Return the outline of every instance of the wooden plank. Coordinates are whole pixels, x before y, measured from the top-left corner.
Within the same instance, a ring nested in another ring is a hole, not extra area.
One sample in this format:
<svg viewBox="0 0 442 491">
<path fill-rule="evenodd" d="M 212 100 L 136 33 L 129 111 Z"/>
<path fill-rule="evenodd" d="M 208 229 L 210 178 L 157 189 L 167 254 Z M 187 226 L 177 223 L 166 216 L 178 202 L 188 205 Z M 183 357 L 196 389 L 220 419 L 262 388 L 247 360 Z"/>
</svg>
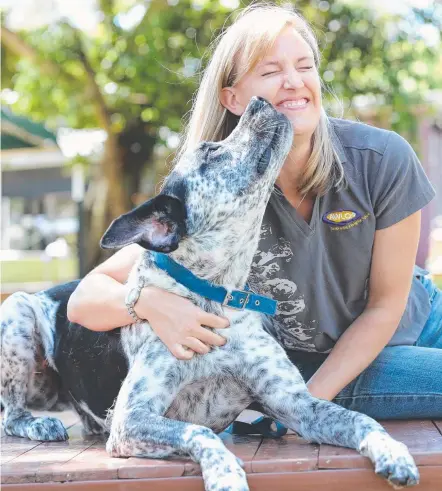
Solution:
<svg viewBox="0 0 442 491">
<path fill-rule="evenodd" d="M 430 420 L 415 421 L 386 421 L 382 423 L 385 428 L 392 437 L 406 444 L 414 458 L 417 465 L 442 465 L 442 437 Z M 357 468 L 372 468 L 371 462 L 368 458 L 361 455 L 355 450 L 342 447 L 337 447 L 329 445 L 321 445 L 319 454 L 318 467 L 322 469 Z"/>
<path fill-rule="evenodd" d="M 83 481 L 59 483 L 36 483 L 12 484 L 2 486 L 2 490 L 19 491 L 148 491 L 205 491 L 202 476 L 189 476 L 189 477 L 146 479 L 135 479 L 104 481 Z"/>
<path fill-rule="evenodd" d="M 111 458 L 105 450 L 105 441 L 100 441 L 83 450 L 61 465 L 52 463 L 38 468 L 36 473 L 35 482 L 74 481 L 105 480 L 118 479 L 118 468 L 125 463 L 125 459 Z"/>
<path fill-rule="evenodd" d="M 262 443 L 252 461 L 252 473 L 278 472 L 287 472 L 311 470 L 316 468 L 318 459 L 319 449 L 318 445 L 309 443 L 296 435 L 288 435 L 278 439 L 263 439 Z"/>
<path fill-rule="evenodd" d="M 21 455 L 37 447 L 41 442 L 29 440 L 25 438 L 7 436 L 1 427 L 1 444 L 0 461 L 1 465 L 8 463 Z M 66 428 L 68 429 L 79 421 L 79 417 L 74 411 L 68 410 L 69 411 L 54 412 L 33 411 L 33 415 L 37 417 L 42 416 L 50 416 L 55 417 L 61 420 Z"/>
<path fill-rule="evenodd" d="M 247 435 L 242 436 L 238 435 L 233 435 L 226 433 L 221 433 L 220 436 L 227 448 L 237 457 L 243 461 L 245 473 L 249 473 L 252 472 L 252 462 L 263 441 L 263 437 L 259 436 Z"/>
<path fill-rule="evenodd" d="M 384 426 L 391 436 L 407 445 L 418 466 L 437 465 L 442 465 L 442 436 L 434 427 L 431 421 L 427 420 L 413 420 L 409 421 L 391 421 L 385 422 Z"/>
<path fill-rule="evenodd" d="M 3 457 L 5 462 L 15 461 L 11 465 L 3 468 L 4 483 L 23 482 L 33 482 L 110 479 L 123 478 L 144 478 L 177 477 L 184 474 L 185 464 L 190 475 L 201 474 L 200 466 L 189 459 L 181 459 L 175 458 L 164 460 L 135 458 L 125 459 L 111 459 L 104 450 L 104 442 L 95 444 L 96 437 L 89 439 L 83 437 L 81 424 L 77 424 L 69 430 L 70 439 L 68 443 L 61 442 L 47 443 L 34 442 L 24 439 L 12 437 L 12 446 L 4 447 Z M 221 437 L 228 448 L 244 462 L 246 471 L 251 471 L 251 461 L 261 442 L 261 437 L 231 435 L 223 433 Z M 60 413 L 35 413 L 35 415 L 46 414 L 57 417 L 67 426 L 78 419 L 76 413 L 69 411 Z M 22 454 L 30 451 L 40 445 L 41 449 L 22 459 L 14 460 Z"/>
<path fill-rule="evenodd" d="M 178 477 L 182 475 L 184 471 L 184 462 L 169 460 L 163 460 L 136 458 L 113 458 L 108 455 L 105 449 L 105 440 L 93 445 L 63 465 L 58 471 L 52 473 L 49 480 L 46 475 L 37 476 L 39 482 L 52 481 L 68 481 L 109 480 L 121 478 L 124 479 L 166 477 Z"/>
<path fill-rule="evenodd" d="M 29 440 L 24 438 L 16 437 L 5 436 L 1 441 L 1 447 L 0 462 L 2 466 L 23 454 L 40 445 L 40 442 L 34 441 Z"/>
<path fill-rule="evenodd" d="M 364 491 L 391 491 L 391 487 L 385 480 L 375 475 L 373 471 L 366 469 L 345 469 L 343 470 L 330 470 L 278 473 L 258 473 L 249 475 L 248 480 L 251 491 L 268 491 L 272 489 L 279 491 L 291 491 L 298 489 L 304 491 L 317 491 L 324 488 L 328 491 L 339 491 L 360 489 Z M 199 475 L 179 478 L 171 478 L 103 481 L 32 484 L 7 485 L 1 489 L 13 491 L 147 491 L 204 491 L 202 479 Z M 439 489 L 442 478 L 442 466 L 426 466 L 421 469 L 421 481 L 417 491 L 435 491 Z"/>
<path fill-rule="evenodd" d="M 172 457 L 167 460 L 156 459 L 130 458 L 118 468 L 118 479 L 125 479 L 156 478 L 179 477 L 184 474 L 185 466 L 188 461 L 184 459 L 176 457 Z"/>
<path fill-rule="evenodd" d="M 348 469 L 352 468 L 365 469 L 373 469 L 373 466 L 371 462 L 368 458 L 361 455 L 355 450 L 347 448 L 334 446 L 325 444 L 320 445 L 318 464 L 318 469 Z"/>
<path fill-rule="evenodd" d="M 244 465 L 244 469 L 247 473 L 252 472 L 252 461 L 262 441 L 262 436 L 244 435 L 232 435 L 224 432 L 219 435 L 226 447 L 228 449 L 237 457 L 241 459 Z M 185 463 L 184 475 L 201 475 L 201 469 L 199 465 L 188 458 Z"/>
<path fill-rule="evenodd" d="M 10 461 L 2 467 L 2 483 L 12 483 L 35 482 L 37 473 L 42 471 L 45 467 L 52 468 L 54 463 L 59 466 L 68 461 L 96 442 L 97 437 L 84 437 L 82 434 L 82 429 L 81 425 L 75 425 L 68 430 L 69 440 L 65 442 L 49 442 L 41 443 L 34 448 L 24 453 Z"/>
<path fill-rule="evenodd" d="M 105 450 L 105 441 L 92 445 L 63 463 L 50 460 L 40 461 L 40 456 L 34 456 L 39 462 L 35 470 L 34 482 L 66 481 L 109 480 L 118 478 L 122 479 L 172 477 L 178 477 L 184 474 L 186 464 L 188 473 L 193 475 L 201 473 L 200 466 L 189 459 L 174 458 L 165 460 L 134 458 L 126 459 L 114 459 L 108 456 Z M 251 472 L 251 461 L 257 450 L 261 441 L 261 437 L 242 436 L 223 434 L 221 437 L 228 448 L 243 461 L 246 467 Z M 31 475 L 21 475 L 21 479 L 31 481 L 35 469 L 32 465 Z"/>
<path fill-rule="evenodd" d="M 323 470 L 289 473 L 280 473 L 252 474 L 248 477 L 248 481 L 251 491 L 267 491 L 273 489 L 280 491 L 292 491 L 296 489 L 304 491 L 316 491 L 320 490 L 335 491 L 352 491 L 356 490 L 371 491 L 391 491 L 392 487 L 383 479 L 375 474 L 372 470 L 364 469 L 344 469 L 340 470 Z M 421 468 L 421 478 L 420 485 L 415 489 L 421 491 L 435 491 L 439 489 L 442 481 L 442 467 L 433 467 L 430 466 Z M 158 491 L 154 488 L 149 488 L 149 491 Z M 136 491 L 134 490 L 126 489 L 123 491 Z"/>
<path fill-rule="evenodd" d="M 14 484 L 40 483 L 44 486 L 50 486 L 49 482 L 66 482 L 63 486 L 73 481 L 88 487 L 103 482 L 111 483 L 118 480 L 120 484 L 127 482 L 156 482 L 164 479 L 174 481 L 181 476 L 201 474 L 200 467 L 189 459 L 173 458 L 167 460 L 145 459 L 111 459 L 105 451 L 105 438 L 83 436 L 81 424 L 76 424 L 68 430 L 70 442 L 39 443 L 16 437 L 5 437 L 2 441 L 2 457 L 6 464 L 2 469 L 2 481 L 8 488 Z M 278 479 L 287 472 L 295 476 L 301 471 L 309 472 L 318 466 L 322 469 L 348 469 L 355 468 L 374 475 L 370 461 L 353 451 L 339 447 L 310 445 L 294 434 L 275 440 L 252 436 L 229 435 L 222 433 L 221 437 L 228 448 L 244 462 L 246 471 L 250 476 L 251 483 L 255 482 L 253 474 L 260 475 L 271 473 Z M 408 445 L 424 476 L 428 469 L 439 465 L 440 477 L 442 481 L 442 420 L 433 421 L 402 421 L 385 422 L 384 425 L 392 436 Z M 67 426 L 77 419 L 76 413 L 51 413 Z M 179 489 L 200 489 L 201 479 L 195 477 L 191 488 L 183 488 L 191 482 L 185 476 L 180 481 Z M 363 491 L 369 491 L 363 482 Z M 268 490 L 265 486 L 256 489 Z M 300 482 L 297 476 L 296 485 Z M 162 487 L 153 489 L 167 489 Z"/>
</svg>

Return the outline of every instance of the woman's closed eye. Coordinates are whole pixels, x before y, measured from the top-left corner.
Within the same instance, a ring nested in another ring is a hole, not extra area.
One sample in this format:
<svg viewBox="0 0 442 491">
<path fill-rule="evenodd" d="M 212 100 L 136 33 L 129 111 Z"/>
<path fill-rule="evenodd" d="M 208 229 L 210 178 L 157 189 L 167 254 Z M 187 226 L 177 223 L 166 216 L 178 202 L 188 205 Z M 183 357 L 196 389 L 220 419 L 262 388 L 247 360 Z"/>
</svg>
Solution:
<svg viewBox="0 0 442 491">
<path fill-rule="evenodd" d="M 272 71 L 263 73 L 261 76 L 263 77 L 266 76 L 279 73 L 282 71 L 280 70 L 274 70 Z M 306 66 L 298 68 L 299 71 L 307 71 L 313 68 L 313 66 Z"/>
</svg>

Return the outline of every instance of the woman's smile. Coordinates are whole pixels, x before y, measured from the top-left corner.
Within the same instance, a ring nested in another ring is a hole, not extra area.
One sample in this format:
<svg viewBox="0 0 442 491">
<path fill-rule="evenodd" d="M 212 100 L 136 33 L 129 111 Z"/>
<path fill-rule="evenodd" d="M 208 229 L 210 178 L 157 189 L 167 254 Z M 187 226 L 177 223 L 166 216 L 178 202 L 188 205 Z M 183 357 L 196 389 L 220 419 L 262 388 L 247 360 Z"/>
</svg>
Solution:
<svg viewBox="0 0 442 491">
<path fill-rule="evenodd" d="M 277 104 L 276 104 L 275 108 L 283 112 L 282 110 L 297 111 L 301 111 L 306 109 L 309 103 L 309 99 L 303 97 L 300 98 L 289 98 L 285 99 Z"/>
</svg>

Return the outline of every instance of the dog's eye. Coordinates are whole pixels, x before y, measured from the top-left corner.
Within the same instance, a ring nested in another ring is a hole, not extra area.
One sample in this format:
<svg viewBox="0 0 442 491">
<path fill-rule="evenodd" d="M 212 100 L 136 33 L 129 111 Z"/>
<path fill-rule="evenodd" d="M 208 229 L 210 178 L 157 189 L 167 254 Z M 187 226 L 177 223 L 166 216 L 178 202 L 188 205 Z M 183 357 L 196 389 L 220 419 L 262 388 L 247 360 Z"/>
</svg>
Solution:
<svg viewBox="0 0 442 491">
<path fill-rule="evenodd" d="M 210 153 L 219 149 L 220 147 L 220 145 L 218 143 L 214 142 L 202 142 L 199 147 L 199 150 L 204 152 L 206 153 L 210 152 Z"/>
<path fill-rule="evenodd" d="M 232 155 L 230 151 L 226 148 L 218 143 L 212 142 L 204 142 L 200 147 L 200 151 L 202 152 L 205 163 L 216 163 L 218 164 L 222 162 L 226 162 L 228 160 L 232 160 Z"/>
</svg>

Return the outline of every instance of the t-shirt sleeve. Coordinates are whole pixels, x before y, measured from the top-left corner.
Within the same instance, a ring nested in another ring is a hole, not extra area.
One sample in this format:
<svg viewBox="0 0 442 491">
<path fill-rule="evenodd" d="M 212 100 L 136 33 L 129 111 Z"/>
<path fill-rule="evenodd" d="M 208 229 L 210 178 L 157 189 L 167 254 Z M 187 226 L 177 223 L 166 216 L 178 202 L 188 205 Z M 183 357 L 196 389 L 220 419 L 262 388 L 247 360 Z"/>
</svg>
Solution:
<svg viewBox="0 0 442 491">
<path fill-rule="evenodd" d="M 421 209 L 434 198 L 435 192 L 426 175 L 418 158 L 409 143 L 397 133 L 391 132 L 389 136 L 384 154 L 379 164 L 372 194 L 372 200 L 376 222 L 376 229 L 386 228 L 400 221 Z"/>
</svg>

